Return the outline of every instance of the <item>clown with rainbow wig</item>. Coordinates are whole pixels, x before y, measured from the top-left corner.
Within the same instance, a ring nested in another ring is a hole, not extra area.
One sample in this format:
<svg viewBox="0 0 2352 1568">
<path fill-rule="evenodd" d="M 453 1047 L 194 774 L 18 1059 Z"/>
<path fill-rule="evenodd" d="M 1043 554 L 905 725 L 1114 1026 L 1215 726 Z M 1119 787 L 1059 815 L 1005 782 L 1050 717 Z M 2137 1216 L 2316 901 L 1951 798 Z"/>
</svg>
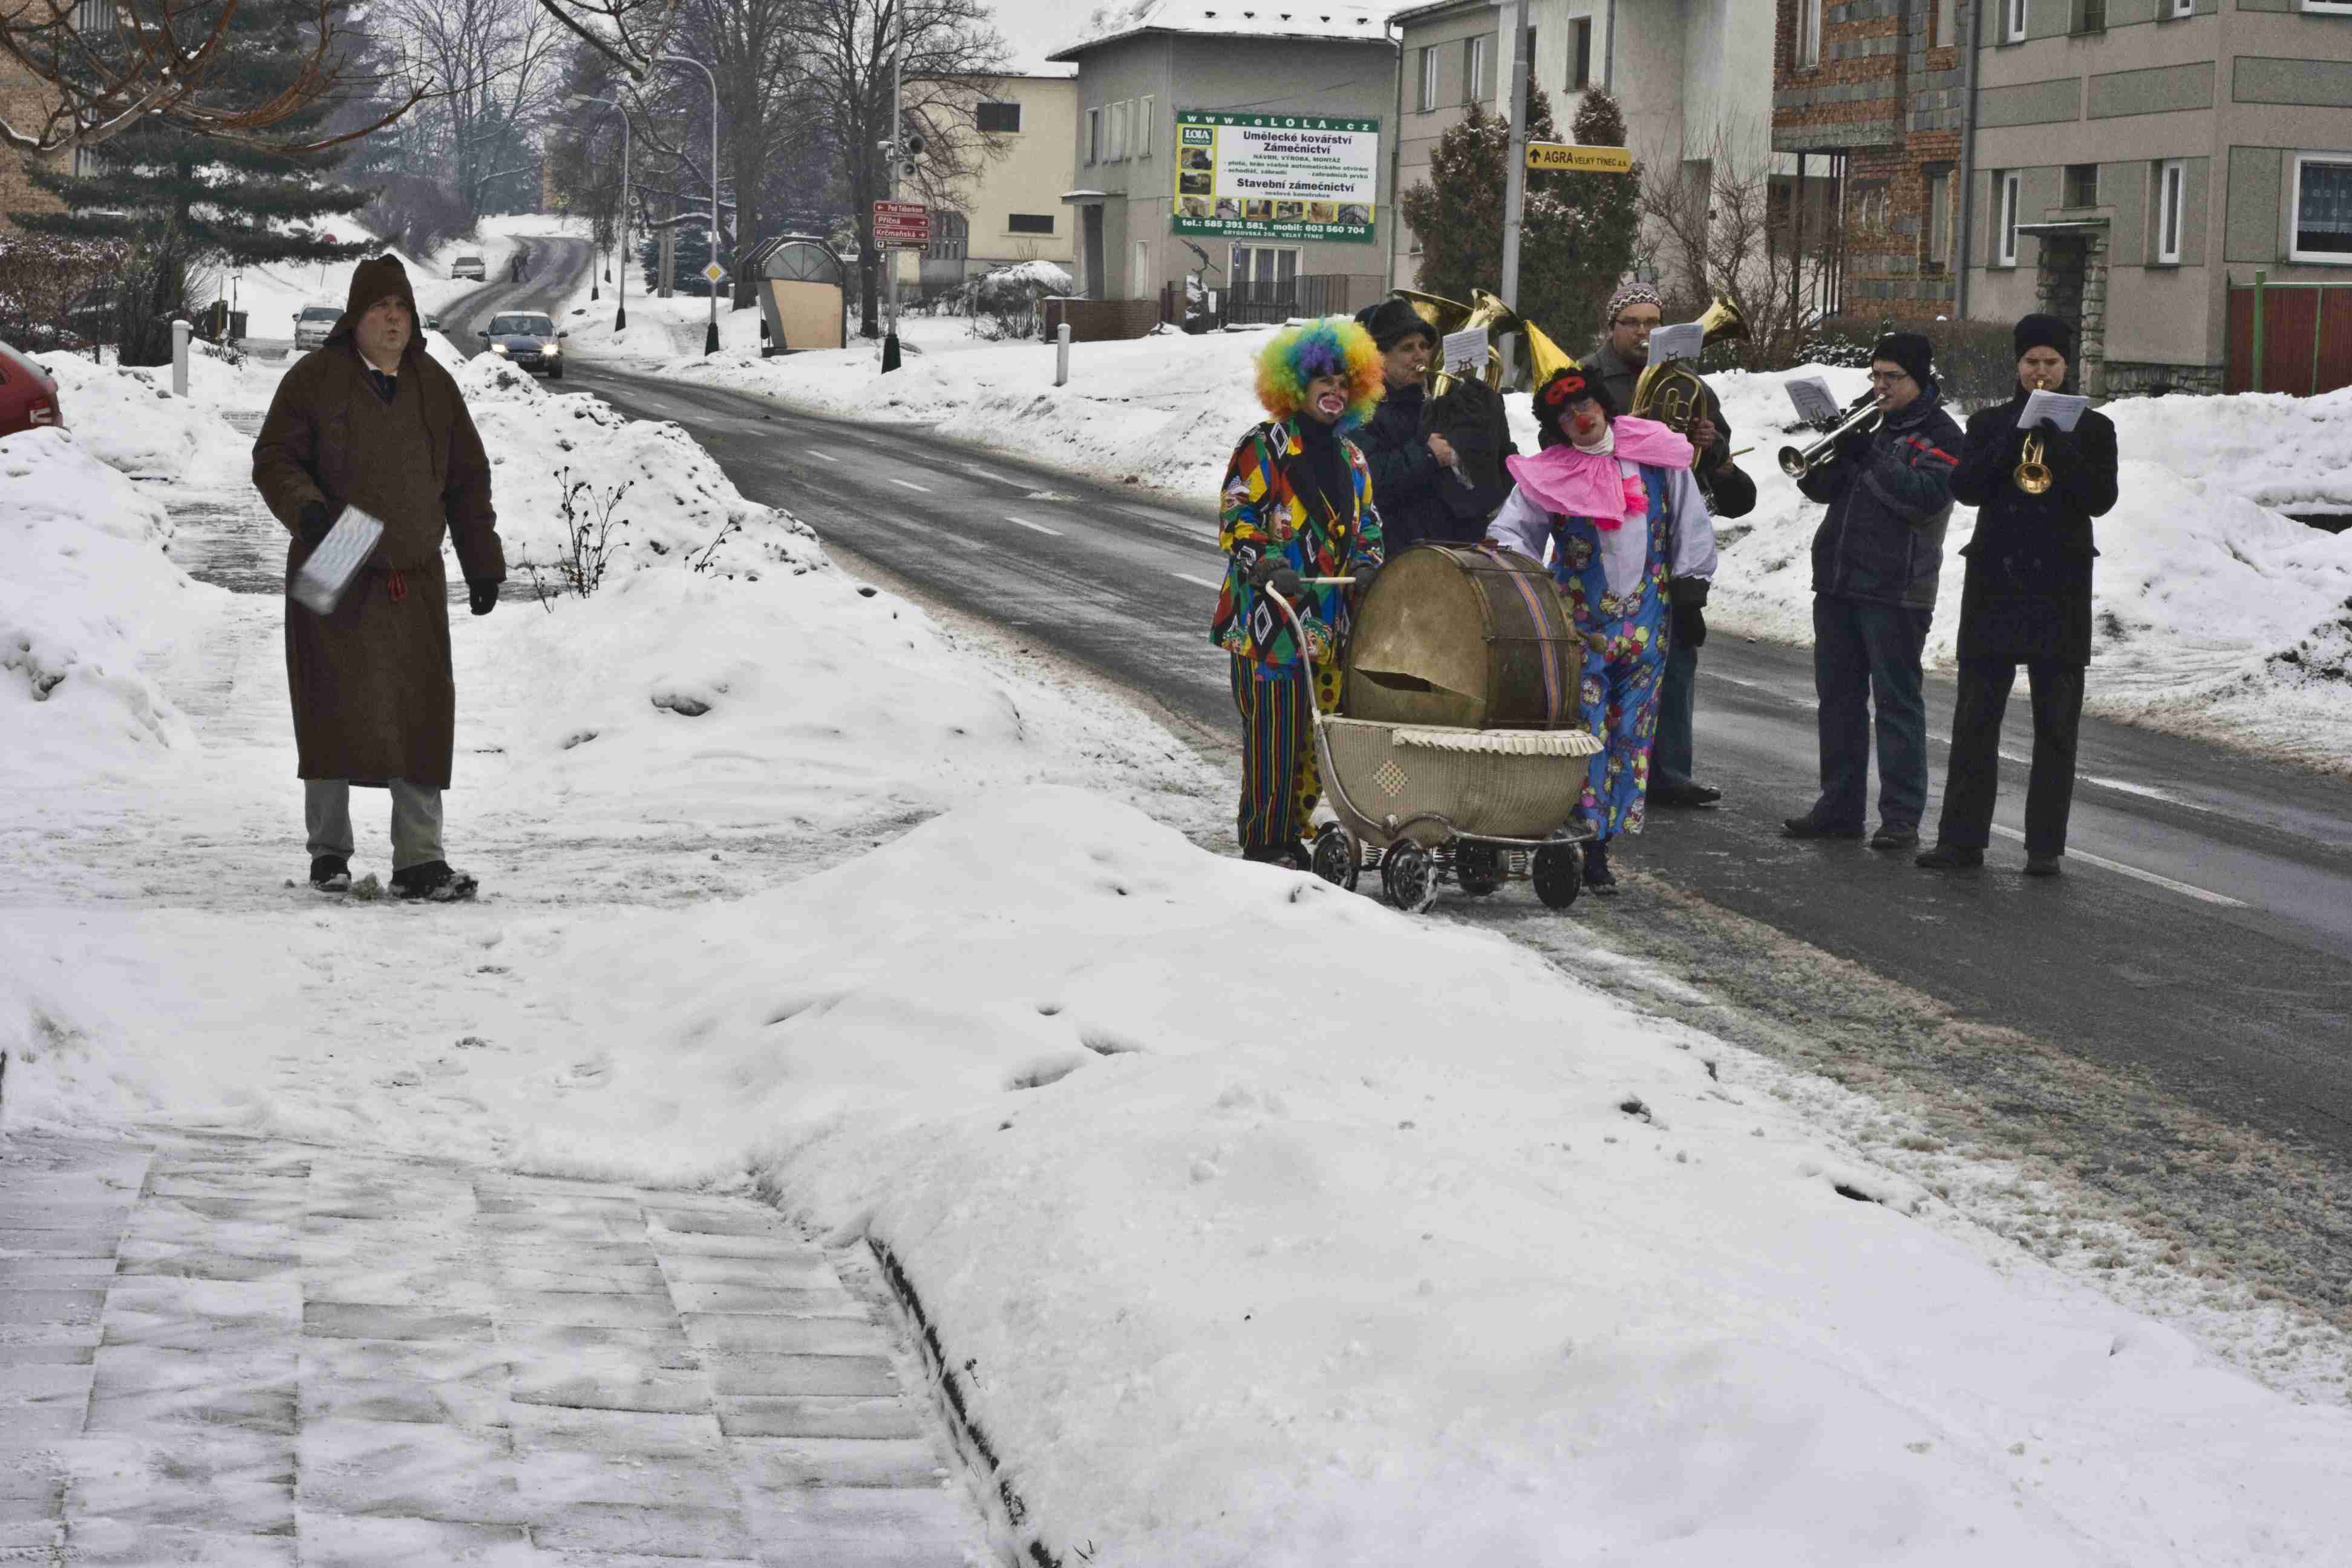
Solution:
<svg viewBox="0 0 2352 1568">
<path fill-rule="evenodd" d="M 1666 586 L 1670 577 L 1712 577 L 1716 563 L 1715 526 L 1691 471 L 1694 450 L 1689 441 L 1662 423 L 1619 414 L 1605 384 L 1579 367 L 1556 372 L 1533 396 L 1543 450 L 1505 460 L 1516 487 L 1488 528 L 1491 541 L 1540 561 L 1548 553 L 1573 626 L 1590 647 L 1580 693 L 1586 729 L 1603 741 L 1580 795 L 1580 814 L 1596 833 L 1583 847 L 1585 885 L 1601 894 L 1617 890 L 1606 851 L 1611 837 L 1642 830 L 1660 688 L 1672 632 Z"/>
<path fill-rule="evenodd" d="M 1230 556 L 1211 630 L 1212 639 L 1232 656 L 1232 688 L 1244 727 L 1244 770 L 1236 831 L 1245 858 L 1310 868 L 1302 836 L 1319 795 L 1309 700 L 1328 713 L 1337 708 L 1339 688 L 1337 656 L 1346 638 L 1351 609 L 1383 559 L 1380 520 L 1373 507 L 1369 468 L 1348 434 L 1369 419 L 1384 389 L 1381 354 L 1364 328 L 1343 315 L 1286 327 L 1269 341 L 1256 360 L 1256 394 L 1270 417 L 1244 435 L 1234 450 L 1223 486 L 1220 545 Z M 1313 688 L 1289 619 L 1270 601 L 1279 592 L 1297 611 L 1313 658 Z M 1354 590 L 1298 583 L 1297 578 L 1355 576 Z"/>
</svg>

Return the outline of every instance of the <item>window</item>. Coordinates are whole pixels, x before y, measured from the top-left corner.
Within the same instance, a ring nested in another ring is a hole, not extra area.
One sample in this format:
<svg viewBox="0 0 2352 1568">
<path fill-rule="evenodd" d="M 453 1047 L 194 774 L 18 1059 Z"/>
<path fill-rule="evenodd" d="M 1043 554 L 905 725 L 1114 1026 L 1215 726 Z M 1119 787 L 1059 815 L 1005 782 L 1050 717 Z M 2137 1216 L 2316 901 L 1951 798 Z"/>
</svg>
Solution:
<svg viewBox="0 0 2352 1568">
<path fill-rule="evenodd" d="M 2004 267 L 2017 266 L 2019 211 L 2021 191 L 2021 174 L 2016 172 L 1996 173 L 1995 184 L 1998 192 L 1995 265 Z"/>
<path fill-rule="evenodd" d="M 2063 205 L 2068 208 L 2086 208 L 2098 205 L 2098 167 L 2095 163 L 2066 164 L 2063 171 Z"/>
<path fill-rule="evenodd" d="M 1465 39 L 1463 100 L 1466 105 L 1483 102 L 1486 74 L 1486 58 L 1489 38 L 1483 36 Z"/>
<path fill-rule="evenodd" d="M 2352 15 L 2352 0 L 2303 0 L 2303 8 L 2306 13 L 2337 15 Z"/>
<path fill-rule="evenodd" d="M 2011 43 L 2022 42 L 2026 37 L 2028 0 L 2002 0 L 2002 22 L 2001 41 Z"/>
<path fill-rule="evenodd" d="M 1255 286 L 1273 294 L 1296 284 L 1300 251 L 1295 247 L 1234 245 L 1231 249 L 1230 277 L 1235 286 Z"/>
<path fill-rule="evenodd" d="M 1087 110 L 1087 151 L 1086 161 L 1089 165 L 1102 161 L 1102 111 L 1098 107 Z"/>
<path fill-rule="evenodd" d="M 1821 59 L 1822 8 L 1824 0 L 1798 0 L 1795 63 L 1800 68 L 1817 68 Z"/>
<path fill-rule="evenodd" d="M 982 133 L 1018 133 L 1021 130 L 1021 105 L 1017 102 L 983 100 L 975 107 L 975 128 Z"/>
<path fill-rule="evenodd" d="M 1006 232 L 1013 234 L 1051 235 L 1055 232 L 1055 221 L 1054 215 L 1015 214 L 1007 215 Z"/>
<path fill-rule="evenodd" d="M 1858 226 L 1866 230 L 1882 230 L 1886 226 L 1889 211 L 1889 192 L 1885 182 L 1874 181 L 1866 183 L 1857 183 L 1853 189 L 1854 212 Z"/>
<path fill-rule="evenodd" d="M 2164 6 L 2160 15 L 2163 19 L 2176 19 L 2192 16 L 2195 12 L 2195 0 L 2164 0 Z"/>
<path fill-rule="evenodd" d="M 110 35 L 118 29 L 119 18 L 115 0 L 79 0 L 75 7 L 74 23 L 75 31 L 84 39 Z"/>
<path fill-rule="evenodd" d="M 1420 80 L 1418 108 L 1423 112 L 1433 111 L 1437 105 L 1439 59 L 1437 47 L 1425 46 L 1420 52 Z"/>
<path fill-rule="evenodd" d="M 1523 58 L 1527 66 L 1526 77 L 1528 98 L 1519 108 L 1523 118 L 1529 114 L 1532 103 L 1532 97 L 1537 86 L 1535 63 L 1537 56 L 1538 30 L 1532 26 L 1528 29 L 1522 41 Z"/>
<path fill-rule="evenodd" d="M 2074 0 L 2069 30 L 2077 34 L 2103 32 L 2105 26 L 2105 0 Z"/>
<path fill-rule="evenodd" d="M 1107 139 L 1108 144 L 1107 157 L 1109 162 L 1123 162 L 1128 155 L 1128 131 L 1130 105 L 1126 100 L 1109 106 Z"/>
<path fill-rule="evenodd" d="M 2352 264 L 2352 153 L 2306 154 L 2296 155 L 2292 212 L 2294 224 L 2289 258 L 2300 261 Z"/>
<path fill-rule="evenodd" d="M 2179 160 L 2160 162 L 2156 166 L 2156 216 L 2155 260 L 2160 264 L 2178 264 L 2180 259 L 2181 209 L 2185 187 L 2185 163 Z"/>
<path fill-rule="evenodd" d="M 1922 224 L 1923 247 L 1921 260 L 1922 272 L 1940 276 L 1950 268 L 1953 229 L 1952 214 L 1953 174 L 1949 166 L 1930 166 L 1924 171 L 1926 178 L 1925 209 Z"/>
<path fill-rule="evenodd" d="M 1149 159 L 1152 153 L 1152 124 L 1155 96 L 1146 96 L 1137 100 L 1133 130 L 1135 147 L 1134 155 L 1139 159 Z"/>
<path fill-rule="evenodd" d="M 1574 90 L 1584 90 L 1591 85 L 1591 55 L 1592 22 L 1589 16 L 1572 21 L 1569 84 Z"/>
<path fill-rule="evenodd" d="M 1928 47 L 1952 47 L 1956 42 L 1953 9 L 1954 0 L 1929 0 L 1928 26 Z"/>
</svg>

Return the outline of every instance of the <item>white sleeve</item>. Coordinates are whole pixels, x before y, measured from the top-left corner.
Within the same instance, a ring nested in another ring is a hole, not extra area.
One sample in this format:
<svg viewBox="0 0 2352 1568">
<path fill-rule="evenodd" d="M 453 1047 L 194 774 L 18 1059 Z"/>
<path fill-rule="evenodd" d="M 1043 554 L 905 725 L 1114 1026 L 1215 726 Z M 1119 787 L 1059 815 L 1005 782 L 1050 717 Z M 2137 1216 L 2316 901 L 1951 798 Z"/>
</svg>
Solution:
<svg viewBox="0 0 2352 1568">
<path fill-rule="evenodd" d="M 1665 469 L 1667 477 L 1666 506 L 1673 520 L 1674 560 L 1669 563 L 1669 576 L 1711 579 L 1717 568 L 1717 557 L 1714 521 L 1690 468 Z"/>
<path fill-rule="evenodd" d="M 1528 499 L 1521 489 L 1516 486 L 1486 529 L 1486 536 L 1504 547 L 1541 562 L 1545 560 L 1550 535 L 1550 515 Z"/>
</svg>

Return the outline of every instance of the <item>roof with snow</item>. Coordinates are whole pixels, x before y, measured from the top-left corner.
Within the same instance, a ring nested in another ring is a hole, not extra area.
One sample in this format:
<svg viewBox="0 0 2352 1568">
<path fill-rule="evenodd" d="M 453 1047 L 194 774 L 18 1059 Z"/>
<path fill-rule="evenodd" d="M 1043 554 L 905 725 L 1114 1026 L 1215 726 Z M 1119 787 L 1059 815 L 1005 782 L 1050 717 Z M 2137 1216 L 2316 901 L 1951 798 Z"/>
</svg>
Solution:
<svg viewBox="0 0 2352 1568">
<path fill-rule="evenodd" d="M 1088 18 L 1083 38 L 1046 57 L 1051 61 L 1076 60 L 1087 52 L 1124 39 L 1155 33 L 1337 41 L 1389 42 L 1387 9 L 1380 5 L 1339 5 L 1312 0 L 1115 0 L 1096 9 Z"/>
</svg>

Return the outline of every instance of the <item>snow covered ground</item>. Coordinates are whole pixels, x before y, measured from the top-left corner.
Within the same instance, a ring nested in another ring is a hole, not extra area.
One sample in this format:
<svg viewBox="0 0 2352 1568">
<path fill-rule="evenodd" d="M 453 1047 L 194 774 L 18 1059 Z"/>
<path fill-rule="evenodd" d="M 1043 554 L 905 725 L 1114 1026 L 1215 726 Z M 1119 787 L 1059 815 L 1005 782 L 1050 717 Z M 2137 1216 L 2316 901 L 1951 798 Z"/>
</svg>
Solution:
<svg viewBox="0 0 2352 1568">
<path fill-rule="evenodd" d="M 2285 510 L 2352 511 L 2352 390 L 2308 400 L 2278 395 L 2127 399 L 2110 405 L 2123 450 L 2122 500 L 2098 525 L 2097 646 L 2087 705 L 2094 712 L 2266 751 L 2325 769 L 2352 768 L 2352 532 L 2328 534 L 2285 517 Z M 951 437 L 1013 450 L 1104 479 L 1132 481 L 1212 508 L 1233 438 L 1258 416 L 1245 362 L 1264 339 L 1260 331 L 1074 345 L 1069 384 L 1055 388 L 1052 346 L 977 341 L 964 321 L 908 318 L 902 336 L 912 350 L 900 374 L 882 376 L 874 347 L 759 359 L 756 311 L 723 317 L 722 353 L 704 359 L 698 315 L 690 341 L 639 323 L 635 305 L 628 337 L 574 329 L 573 352 L 614 358 L 662 374 L 760 394 L 803 410 L 853 419 L 927 423 Z M 1822 515 L 1776 467 L 1778 447 L 1806 440 L 1780 384 L 1792 374 L 1822 374 L 1842 398 L 1863 388 L 1862 372 L 1809 367 L 1801 372 L 1711 376 L 1759 488 L 1759 503 L 1723 557 L 1708 616 L 1731 633 L 1803 645 L 1811 640 L 1810 540 Z M 1941 605 L 1927 649 L 1930 661 L 1948 663 L 1956 645 L 1962 546 L 1973 531 L 1974 509 L 1958 508 L 1950 526 Z M 1526 396 L 1510 399 L 1517 440 L 1532 451 L 1535 432 Z"/>
<path fill-rule="evenodd" d="M 497 365 L 462 371 L 499 469 L 504 528 L 534 555 L 555 543 L 553 470 L 630 487 L 614 578 L 597 595 L 455 618 L 460 731 L 450 846 L 489 890 L 470 908 L 320 900 L 305 889 L 275 597 L 194 585 L 166 556 L 159 498 L 268 556 L 283 535 L 266 517 L 224 518 L 244 441 L 214 411 L 252 405 L 256 366 L 176 400 L 194 438 L 128 446 L 121 460 L 178 477 L 141 489 L 74 433 L 0 439 L 0 647 L 42 650 L 0 670 L 0 842 L 16 874 L 0 899 L 0 1018 L 8 1126 L 92 1127 L 152 1116 L 560 1173 L 756 1191 L 830 1239 L 886 1242 L 919 1289 L 987 1435 L 1054 1551 L 1104 1565 L 1510 1563 L 2335 1564 L 2352 1532 L 2352 1424 L 2341 1348 L 2314 1342 L 2275 1391 L 2020 1252 L 1828 1126 L 1826 1085 L 1617 1001 L 1491 932 L 1397 914 L 1303 877 L 1209 854 L 1231 786 L 1137 712 L 1014 668 L 835 569 L 795 519 L 745 500 L 679 432 L 617 427 Z M 362 795 L 361 870 L 381 869 L 380 806 Z M 146 383 L 78 394 L 143 409 Z"/>
</svg>

